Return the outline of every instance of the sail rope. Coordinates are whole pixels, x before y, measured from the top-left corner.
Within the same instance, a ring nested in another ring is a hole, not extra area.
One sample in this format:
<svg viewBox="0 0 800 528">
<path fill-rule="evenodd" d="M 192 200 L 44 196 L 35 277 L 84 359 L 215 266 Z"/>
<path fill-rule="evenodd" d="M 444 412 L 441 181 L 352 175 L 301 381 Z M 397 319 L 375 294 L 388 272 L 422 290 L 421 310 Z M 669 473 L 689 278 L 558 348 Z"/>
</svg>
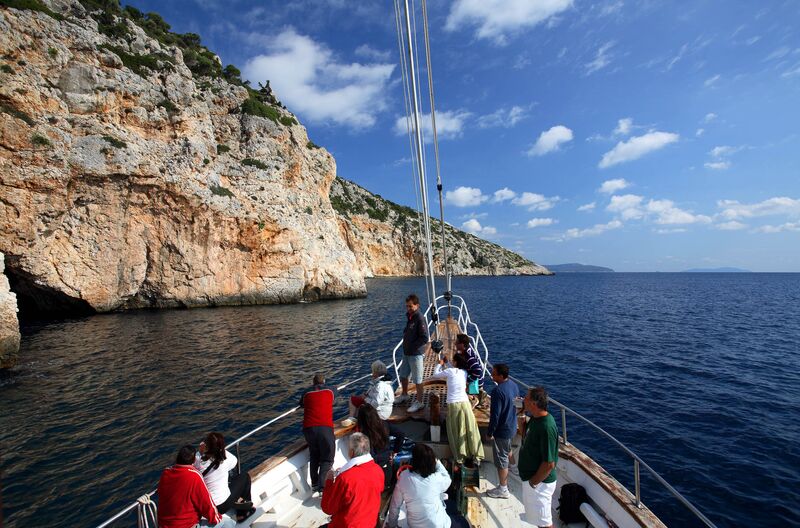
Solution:
<svg viewBox="0 0 800 528">
<path fill-rule="evenodd" d="M 137 522 L 138 528 L 158 528 L 158 523 L 157 506 L 149 494 L 145 494 L 137 499 L 137 514 L 138 520 Z"/>
<path fill-rule="evenodd" d="M 423 222 L 420 190 L 416 175 L 418 174 L 416 146 L 413 140 L 412 131 L 410 101 L 410 87 L 407 72 L 407 65 L 405 55 L 403 51 L 405 47 L 405 38 L 403 34 L 400 16 L 400 0 L 395 0 L 395 17 L 401 68 L 401 74 L 403 86 L 403 91 L 406 127 L 407 134 L 411 153 L 411 159 L 412 179 L 414 183 L 415 199 L 417 218 L 417 229 L 419 248 L 419 253 L 422 258 L 422 271 L 426 277 L 428 272 L 424 244 L 425 238 L 423 230 Z M 430 288 L 427 281 L 425 281 L 428 305 L 431 305 L 431 295 Z"/>
</svg>

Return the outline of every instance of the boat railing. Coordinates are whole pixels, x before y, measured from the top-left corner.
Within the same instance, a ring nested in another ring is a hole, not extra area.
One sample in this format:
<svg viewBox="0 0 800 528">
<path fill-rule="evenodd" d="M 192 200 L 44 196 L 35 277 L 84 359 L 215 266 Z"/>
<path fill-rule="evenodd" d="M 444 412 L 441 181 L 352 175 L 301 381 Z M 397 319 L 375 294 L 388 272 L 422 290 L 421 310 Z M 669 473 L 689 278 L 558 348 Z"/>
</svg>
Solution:
<svg viewBox="0 0 800 528">
<path fill-rule="evenodd" d="M 675 498 L 685 506 L 693 515 L 710 528 L 716 528 L 715 524 L 710 520 L 685 497 L 672 486 L 657 472 L 628 447 L 608 432 L 587 418 L 563 404 L 553 398 L 549 398 L 549 402 L 558 407 L 561 415 L 562 442 L 568 446 L 567 415 L 573 416 L 612 442 L 631 458 L 633 467 L 634 487 L 634 499 L 637 507 L 642 507 L 641 494 L 641 469 L 643 468 Z M 457 314 L 456 321 L 460 330 L 467 334 L 482 363 L 484 374 L 492 369 L 492 365 L 489 361 L 489 351 L 477 324 L 472 321 L 466 303 L 463 298 L 457 295 L 451 297 L 458 302 L 454 304 L 444 304 L 436 307 L 437 316 L 445 310 L 455 310 Z M 393 348 L 393 361 L 396 373 L 403 361 L 397 362 L 397 352 L 402 346 L 402 340 Z M 428 323 L 429 331 L 434 322 L 431 313 L 433 306 L 431 305 L 424 314 Z M 529 390 L 529 385 L 514 377 L 510 376 L 513 381 Z M 444 299 L 441 295 L 436 301 Z"/>
<path fill-rule="evenodd" d="M 235 448 L 239 471 L 241 471 L 241 459 L 239 447 L 242 442 L 271 425 L 291 415 L 302 408 L 299 406 L 295 406 L 246 433 L 240 437 L 226 445 L 226 449 L 230 449 Z M 157 488 L 140 497 L 137 501 L 133 502 L 113 516 L 96 527 L 98 528 L 106 528 L 136 508 L 146 498 L 148 499 L 157 493 Z M 371 377 L 370 373 L 336 387 L 340 391 L 359 382 Z"/>
</svg>

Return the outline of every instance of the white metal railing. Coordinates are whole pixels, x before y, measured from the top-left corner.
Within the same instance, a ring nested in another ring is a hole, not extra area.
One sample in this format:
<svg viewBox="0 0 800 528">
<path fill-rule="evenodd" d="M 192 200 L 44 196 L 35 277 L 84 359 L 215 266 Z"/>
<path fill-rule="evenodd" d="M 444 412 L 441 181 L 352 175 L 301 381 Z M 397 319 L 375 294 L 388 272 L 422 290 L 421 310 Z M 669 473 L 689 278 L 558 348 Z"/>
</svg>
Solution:
<svg viewBox="0 0 800 528">
<path fill-rule="evenodd" d="M 553 398 L 549 398 L 549 402 L 560 408 L 562 427 L 562 442 L 568 445 L 567 426 L 567 414 L 571 415 L 588 425 L 622 449 L 633 460 L 634 479 L 635 489 L 633 494 L 636 506 L 641 508 L 640 467 L 644 468 L 674 497 L 709 528 L 716 528 L 715 524 L 710 520 L 659 474 L 629 448 L 609 433 L 590 420 Z M 482 363 L 484 373 L 493 367 L 488 358 L 489 352 L 481 333 L 478 325 L 471 320 L 466 303 L 462 297 L 453 294 L 452 298 L 460 302 L 456 305 L 445 304 L 436 308 L 437 317 L 445 308 L 455 310 L 459 313 L 456 321 L 460 330 L 468 336 Z M 397 352 L 402 346 L 402 339 L 393 349 L 393 363 L 399 383 L 398 370 L 403 361 L 397 362 Z M 425 312 L 428 329 L 434 323 L 429 317 L 432 305 Z M 512 376 L 508 377 L 523 387 L 530 389 L 529 385 Z M 445 299 L 443 295 L 435 300 Z"/>
<path fill-rule="evenodd" d="M 296 406 L 262 424 L 240 437 L 226 445 L 226 450 L 235 447 L 240 471 L 241 471 L 241 459 L 239 449 L 239 444 L 265 428 L 294 413 L 300 409 L 300 406 Z M 126 507 L 113 516 L 96 527 L 99 528 L 106 528 L 119 519 L 139 506 L 139 499 Z M 337 387 L 337 390 L 341 390 L 349 386 L 371 377 L 371 373 L 348 382 Z M 157 488 L 141 496 L 140 500 L 145 497 L 150 498 L 157 493 Z"/>
</svg>

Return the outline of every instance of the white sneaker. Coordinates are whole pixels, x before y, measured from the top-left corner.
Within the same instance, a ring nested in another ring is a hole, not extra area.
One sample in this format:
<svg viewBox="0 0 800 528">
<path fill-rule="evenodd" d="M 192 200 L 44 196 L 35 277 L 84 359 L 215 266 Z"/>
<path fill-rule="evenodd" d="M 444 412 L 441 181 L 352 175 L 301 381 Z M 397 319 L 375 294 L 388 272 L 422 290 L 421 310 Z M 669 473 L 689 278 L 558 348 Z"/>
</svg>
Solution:
<svg viewBox="0 0 800 528">
<path fill-rule="evenodd" d="M 341 427 L 347 427 L 355 424 L 356 423 L 356 419 L 352 417 L 348 417 L 340 422 Z"/>
<path fill-rule="evenodd" d="M 409 400 L 409 396 L 406 394 L 401 394 L 401 395 L 395 398 L 394 403 L 396 404 L 400 404 L 405 402 Z"/>
<path fill-rule="evenodd" d="M 502 488 L 499 486 L 490 490 L 486 493 L 488 497 L 502 499 L 509 499 L 510 494 L 507 488 Z"/>
<path fill-rule="evenodd" d="M 424 403 L 418 402 L 420 401 L 416 401 L 408 407 L 407 412 L 409 413 L 413 413 L 417 412 L 421 410 L 425 407 Z"/>
</svg>

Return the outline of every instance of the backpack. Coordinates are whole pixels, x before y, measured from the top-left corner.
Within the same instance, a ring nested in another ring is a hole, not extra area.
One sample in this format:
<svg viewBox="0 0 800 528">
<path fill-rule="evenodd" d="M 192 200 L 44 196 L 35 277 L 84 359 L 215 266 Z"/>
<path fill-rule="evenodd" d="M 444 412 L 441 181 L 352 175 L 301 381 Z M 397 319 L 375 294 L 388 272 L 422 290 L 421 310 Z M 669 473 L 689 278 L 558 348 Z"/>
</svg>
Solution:
<svg viewBox="0 0 800 528">
<path fill-rule="evenodd" d="M 588 496 L 584 487 L 575 483 L 569 483 L 562 486 L 559 501 L 559 518 L 564 524 L 582 522 L 587 523 L 588 521 L 580 510 L 580 505 L 585 502 L 589 502 Z"/>
</svg>

